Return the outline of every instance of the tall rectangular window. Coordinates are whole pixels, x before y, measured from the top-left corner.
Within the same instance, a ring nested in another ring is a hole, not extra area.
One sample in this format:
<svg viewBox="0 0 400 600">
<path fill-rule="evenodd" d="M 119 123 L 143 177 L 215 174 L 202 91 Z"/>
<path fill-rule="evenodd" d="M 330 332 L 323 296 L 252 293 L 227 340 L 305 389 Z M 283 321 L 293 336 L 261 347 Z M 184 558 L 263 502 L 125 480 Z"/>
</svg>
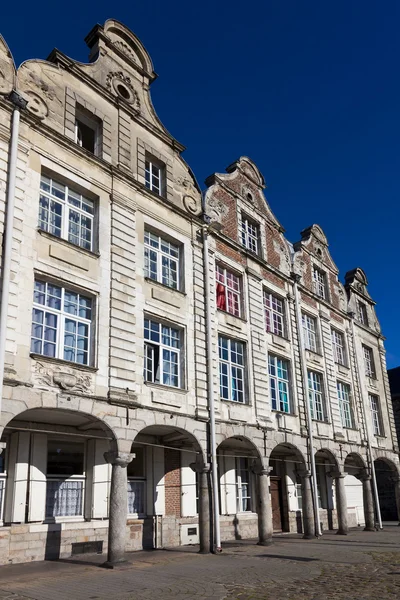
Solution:
<svg viewBox="0 0 400 600">
<path fill-rule="evenodd" d="M 244 375 L 245 355 L 244 357 L 245 347 L 243 343 L 223 336 L 219 336 L 219 362 L 220 384 L 220 394 L 221 398 L 241 403 L 245 403 L 245 386 Z"/>
<path fill-rule="evenodd" d="M 358 322 L 366 326 L 368 326 L 368 318 L 367 309 L 366 305 L 362 302 L 361 301 L 357 301 L 357 312 L 356 314 Z"/>
<path fill-rule="evenodd" d="M 320 421 L 325 421 L 324 409 L 323 386 L 322 375 L 314 371 L 308 370 L 308 395 L 310 406 L 312 419 Z"/>
<path fill-rule="evenodd" d="M 181 330 L 148 318 L 144 318 L 144 337 L 145 341 L 144 350 L 144 375 L 145 381 L 178 388 L 181 387 L 181 368 L 182 332 Z"/>
<path fill-rule="evenodd" d="M 302 320 L 303 336 L 305 348 L 314 352 L 317 352 L 318 347 L 317 342 L 317 325 L 316 318 L 310 316 L 310 315 L 303 313 L 302 316 Z"/>
<path fill-rule="evenodd" d="M 155 159 L 151 157 L 147 156 L 145 160 L 145 184 L 146 188 L 147 188 L 160 196 L 164 196 L 165 184 L 165 166 L 162 162 Z"/>
<path fill-rule="evenodd" d="M 162 284 L 174 289 L 179 289 L 179 277 L 180 247 L 168 241 L 160 236 L 149 231 L 145 231 L 144 236 L 144 272 L 145 276 Z"/>
<path fill-rule="evenodd" d="M 379 398 L 375 395 L 369 393 L 369 398 L 371 414 L 372 420 L 373 432 L 375 436 L 379 436 L 383 435 L 383 430 L 381 422 L 381 416 Z"/>
<path fill-rule="evenodd" d="M 34 289 L 31 342 L 31 352 L 50 357 L 57 358 L 89 366 L 91 360 L 90 351 L 92 316 L 92 299 L 77 292 L 44 281 L 36 280 Z"/>
<path fill-rule="evenodd" d="M 143 516 L 145 513 L 146 483 L 145 454 L 145 446 L 135 446 L 132 451 L 134 452 L 135 458 L 127 465 L 128 491 L 128 515 L 139 515 Z"/>
<path fill-rule="evenodd" d="M 216 268 L 216 292 L 217 308 L 225 311 L 237 317 L 241 317 L 241 277 L 236 275 L 229 270 L 221 266 L 217 265 Z"/>
<path fill-rule="evenodd" d="M 77 103 L 76 107 L 75 120 L 75 141 L 78 145 L 96 156 L 101 156 L 102 144 L 102 121 L 95 115 Z"/>
<path fill-rule="evenodd" d="M 84 444 L 80 442 L 76 442 L 55 440 L 48 440 L 47 471 L 46 502 L 46 518 L 82 516 L 83 512 L 84 484 L 85 484 L 84 469 Z"/>
<path fill-rule="evenodd" d="M 334 358 L 335 362 L 341 365 L 345 365 L 345 348 L 344 337 L 342 333 L 334 329 L 331 330 L 332 343 Z"/>
<path fill-rule="evenodd" d="M 95 205 L 93 201 L 67 186 L 48 177 L 42 175 L 40 187 L 39 212 L 39 221 L 38 225 L 40 230 L 48 232 L 73 244 L 89 250 L 93 250 L 93 237 Z"/>
<path fill-rule="evenodd" d="M 289 386 L 289 361 L 270 354 L 268 358 L 269 378 L 270 382 L 271 404 L 272 409 L 287 413 L 291 413 Z"/>
<path fill-rule="evenodd" d="M 258 254 L 260 253 L 260 230 L 259 225 L 250 219 L 243 215 L 242 216 L 242 230 L 241 234 L 242 240 L 242 245 L 253 253 Z"/>
<path fill-rule="evenodd" d="M 347 384 L 337 381 L 337 391 L 339 407 L 341 418 L 342 426 L 346 428 L 352 428 L 353 424 L 351 405 L 350 396 L 350 388 Z"/>
<path fill-rule="evenodd" d="M 236 474 L 237 496 L 237 512 L 252 512 L 252 495 L 251 484 L 252 475 L 248 458 L 240 457 L 236 457 Z"/>
<path fill-rule="evenodd" d="M 326 274 L 316 267 L 313 267 L 313 280 L 314 292 L 320 297 L 327 300 L 327 296 Z"/>
<path fill-rule="evenodd" d="M 367 377 L 374 378 L 376 377 L 375 365 L 374 362 L 373 353 L 372 349 L 364 345 L 363 346 L 364 361 L 365 367 L 365 374 Z"/>
<path fill-rule="evenodd" d="M 285 333 L 284 320 L 284 301 L 280 298 L 271 293 L 266 290 L 263 293 L 264 306 L 266 321 L 266 331 L 283 337 Z"/>
</svg>

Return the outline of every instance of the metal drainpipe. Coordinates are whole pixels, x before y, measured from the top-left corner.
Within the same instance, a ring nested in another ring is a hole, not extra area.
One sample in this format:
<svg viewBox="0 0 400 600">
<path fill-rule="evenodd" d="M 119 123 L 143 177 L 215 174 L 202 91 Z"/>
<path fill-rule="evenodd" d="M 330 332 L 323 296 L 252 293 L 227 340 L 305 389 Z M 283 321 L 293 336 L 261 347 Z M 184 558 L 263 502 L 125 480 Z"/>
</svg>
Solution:
<svg viewBox="0 0 400 600">
<path fill-rule="evenodd" d="M 308 396 L 307 369 L 303 336 L 301 311 L 299 298 L 298 283 L 300 276 L 293 272 L 292 274 L 293 280 L 295 305 L 301 363 L 303 390 L 303 395 L 307 418 L 307 424 L 310 446 L 309 451 L 312 480 L 312 487 L 314 506 L 314 510 L 315 532 L 317 537 L 322 536 L 319 515 L 318 500 L 317 483 L 315 459 L 313 448 L 313 441 L 312 422 L 311 411 Z M 292 270 L 294 267 L 294 258 L 292 254 Z"/>
<path fill-rule="evenodd" d="M 203 254 L 204 274 L 205 294 L 206 332 L 207 366 L 208 392 L 208 402 L 210 417 L 210 434 L 211 456 L 211 472 L 213 492 L 214 552 L 222 552 L 221 543 L 219 505 L 219 487 L 217 461 L 216 441 L 215 420 L 215 411 L 213 381 L 213 365 L 211 329 L 210 294 L 209 269 L 208 234 L 208 226 L 204 225 L 202 229 L 203 243 Z"/>
<path fill-rule="evenodd" d="M 17 162 L 17 158 L 19 135 L 20 111 L 26 107 L 27 102 L 17 91 L 13 90 L 8 98 L 13 103 L 14 107 L 12 119 L 9 156 L 8 165 L 8 172 L 5 213 L 5 227 L 3 231 L 2 283 L 1 296 L 0 319 L 0 415 L 2 408 L 3 386 L 5 360 L 5 351 L 7 327 L 11 263 L 12 251 L 12 241 L 14 218 L 15 196 Z"/>
<path fill-rule="evenodd" d="M 354 313 L 350 313 L 351 327 L 355 357 L 356 367 L 356 376 L 358 383 L 361 396 L 363 415 L 367 440 L 367 448 L 370 464 L 373 490 L 377 517 L 378 521 L 379 529 L 383 530 L 378 491 L 376 477 L 375 469 L 370 438 L 369 428 L 366 416 L 365 395 L 365 391 L 363 383 L 361 379 L 361 374 L 358 356 L 354 323 Z"/>
</svg>

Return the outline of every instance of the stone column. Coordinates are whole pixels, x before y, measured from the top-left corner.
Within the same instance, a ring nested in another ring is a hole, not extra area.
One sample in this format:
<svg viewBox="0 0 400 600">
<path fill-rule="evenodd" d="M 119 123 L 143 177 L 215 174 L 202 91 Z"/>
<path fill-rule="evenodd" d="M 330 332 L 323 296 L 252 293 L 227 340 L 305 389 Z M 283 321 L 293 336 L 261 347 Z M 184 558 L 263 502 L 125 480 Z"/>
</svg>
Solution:
<svg viewBox="0 0 400 600">
<path fill-rule="evenodd" d="M 356 477 L 362 481 L 363 489 L 363 502 L 364 508 L 365 524 L 364 531 L 376 531 L 375 522 L 375 514 L 373 497 L 371 483 L 371 477 L 364 468 Z"/>
<path fill-rule="evenodd" d="M 210 484 L 209 480 L 210 472 L 210 464 L 206 465 L 200 462 L 195 462 L 189 466 L 198 474 L 199 512 L 198 518 L 199 526 L 199 535 L 200 547 L 199 552 L 203 554 L 211 553 L 210 516 Z"/>
<path fill-rule="evenodd" d="M 337 534 L 342 535 L 348 535 L 348 523 L 347 502 L 345 486 L 344 480 L 347 473 L 336 471 L 330 473 L 331 477 L 335 479 L 336 502 L 336 506 L 338 522 L 338 529 Z"/>
<path fill-rule="evenodd" d="M 272 469 L 270 468 L 262 468 L 258 473 L 258 520 L 258 524 L 259 538 L 258 545 L 268 546 L 272 543 L 273 528 L 271 503 L 269 487 L 269 474 Z"/>
<path fill-rule="evenodd" d="M 310 471 L 300 472 L 302 491 L 302 496 L 303 530 L 304 530 L 303 539 L 311 539 L 315 537 L 315 525 L 313 503 L 311 485 L 311 480 L 310 482 L 311 475 Z"/>
<path fill-rule="evenodd" d="M 103 453 L 105 460 L 112 465 L 111 486 L 110 492 L 109 509 L 108 551 L 107 560 L 103 566 L 109 568 L 113 568 L 119 564 L 125 562 L 126 533 L 127 519 L 127 466 L 135 456 L 134 454 L 120 453 L 113 451 Z"/>
<path fill-rule="evenodd" d="M 397 517 L 399 521 L 398 525 L 400 526 L 400 476 L 398 475 L 394 475 L 393 478 L 395 494 L 397 510 Z"/>
</svg>

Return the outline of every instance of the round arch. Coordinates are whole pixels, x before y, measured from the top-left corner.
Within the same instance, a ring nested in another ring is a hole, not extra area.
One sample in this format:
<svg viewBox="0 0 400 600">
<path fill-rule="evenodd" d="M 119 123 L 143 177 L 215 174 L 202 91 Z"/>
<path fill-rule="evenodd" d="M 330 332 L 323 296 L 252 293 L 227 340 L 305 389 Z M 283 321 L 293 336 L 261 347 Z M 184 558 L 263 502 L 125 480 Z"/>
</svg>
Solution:
<svg viewBox="0 0 400 600">
<path fill-rule="evenodd" d="M 379 456 L 374 461 L 374 467 L 380 507 L 381 517 L 383 521 L 395 521 L 400 519 L 400 516 L 397 504 L 396 486 L 398 486 L 399 476 L 399 468 L 393 461 L 384 456 Z"/>
</svg>

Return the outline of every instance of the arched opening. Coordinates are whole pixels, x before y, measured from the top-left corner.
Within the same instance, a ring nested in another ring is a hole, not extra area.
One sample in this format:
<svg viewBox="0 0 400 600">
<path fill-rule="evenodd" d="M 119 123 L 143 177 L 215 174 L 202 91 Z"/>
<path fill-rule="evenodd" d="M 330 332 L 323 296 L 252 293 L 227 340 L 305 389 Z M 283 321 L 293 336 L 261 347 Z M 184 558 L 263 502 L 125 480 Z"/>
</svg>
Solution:
<svg viewBox="0 0 400 600">
<path fill-rule="evenodd" d="M 77 411 L 45 408 L 34 408 L 18 414 L 5 427 L 1 440 L 4 449 L 1 455 L 0 493 L 1 519 L 4 526 L 14 525 L 8 531 L 11 542 L 18 541 L 19 529 L 16 525 L 28 525 L 30 534 L 39 523 L 45 525 L 32 553 L 36 560 L 43 558 L 52 559 L 77 553 L 101 551 L 107 536 L 107 524 L 101 523 L 108 520 L 109 500 L 110 468 L 104 457 L 105 452 L 116 449 L 116 441 L 112 430 L 102 421 L 88 414 Z M 78 533 L 89 520 L 93 523 L 84 543 Z M 26 533 L 26 527 L 21 529 L 21 533 Z"/>
<path fill-rule="evenodd" d="M 136 435 L 132 447 L 135 457 L 127 467 L 128 485 L 128 516 L 131 532 L 128 549 L 172 547 L 200 543 L 200 534 L 198 522 L 199 504 L 199 480 L 198 475 L 191 465 L 203 463 L 203 456 L 201 447 L 195 436 L 183 430 L 168 425 L 153 425 L 145 428 Z"/>
<path fill-rule="evenodd" d="M 319 519 L 321 524 L 322 530 L 333 530 L 337 525 L 336 515 L 334 509 L 334 490 L 332 473 L 338 471 L 338 463 L 334 455 L 328 449 L 321 449 L 316 452 L 315 457 L 317 484 L 318 505 L 319 513 Z"/>
<path fill-rule="evenodd" d="M 398 511 L 396 501 L 396 481 L 399 475 L 398 470 L 395 464 L 388 460 L 383 458 L 379 458 L 374 461 L 375 472 L 381 515 L 382 521 L 395 521 L 399 519 Z"/>
<path fill-rule="evenodd" d="M 363 493 L 363 484 L 360 476 L 366 469 L 366 464 L 360 455 L 356 453 L 351 453 L 345 458 L 344 469 L 346 474 L 345 481 L 345 487 L 347 504 L 348 526 L 350 527 L 365 526 L 365 517 Z"/>
<path fill-rule="evenodd" d="M 257 499 L 258 495 L 257 482 L 255 472 L 260 462 L 260 456 L 256 447 L 250 440 L 243 436 L 234 436 L 224 440 L 217 448 L 218 469 L 220 485 L 220 511 L 221 537 L 222 541 L 237 539 L 256 538 L 258 534 Z"/>
<path fill-rule="evenodd" d="M 273 523 L 273 528 L 274 532 L 284 531 L 303 533 L 302 512 L 302 489 L 301 474 L 305 467 L 305 461 L 301 452 L 294 445 L 283 443 L 275 447 L 271 454 L 269 463 L 272 468 L 270 475 L 270 487 Z"/>
</svg>

